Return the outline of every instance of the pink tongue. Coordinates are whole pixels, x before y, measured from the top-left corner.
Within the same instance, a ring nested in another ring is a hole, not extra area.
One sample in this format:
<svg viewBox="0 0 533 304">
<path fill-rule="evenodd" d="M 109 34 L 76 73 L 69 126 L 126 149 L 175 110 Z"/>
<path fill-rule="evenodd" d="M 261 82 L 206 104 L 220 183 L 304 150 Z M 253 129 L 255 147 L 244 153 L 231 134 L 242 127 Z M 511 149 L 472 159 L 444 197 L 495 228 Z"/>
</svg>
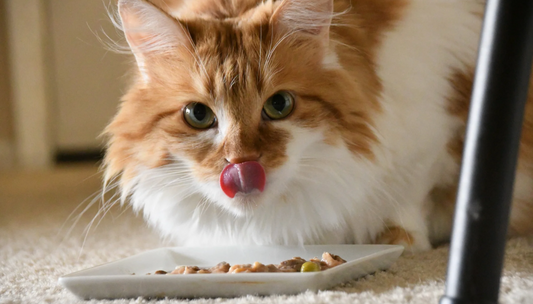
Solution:
<svg viewBox="0 0 533 304">
<path fill-rule="evenodd" d="M 249 161 L 241 163 L 230 164 L 225 167 L 220 176 L 220 184 L 223 191 L 228 197 L 233 198 L 239 192 L 247 194 L 252 192 L 253 190 L 257 189 L 262 192 L 264 189 L 266 177 L 262 165 L 255 161 Z"/>
</svg>

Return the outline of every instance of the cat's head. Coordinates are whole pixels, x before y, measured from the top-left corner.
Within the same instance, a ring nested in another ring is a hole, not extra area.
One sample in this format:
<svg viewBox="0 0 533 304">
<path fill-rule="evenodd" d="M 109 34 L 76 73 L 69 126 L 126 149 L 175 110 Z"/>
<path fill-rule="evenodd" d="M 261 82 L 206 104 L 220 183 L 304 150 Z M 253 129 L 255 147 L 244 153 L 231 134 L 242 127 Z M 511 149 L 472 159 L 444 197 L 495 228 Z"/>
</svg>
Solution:
<svg viewBox="0 0 533 304">
<path fill-rule="evenodd" d="M 330 32 L 333 15 L 333 0 L 240 1 L 240 5 L 231 5 L 226 1 L 190 1 L 174 17 L 144 0 L 119 0 L 119 11 L 124 32 L 137 64 L 137 76 L 130 90 L 123 98 L 120 110 L 106 130 L 110 139 L 105 161 L 108 179 L 119 174 L 125 191 L 129 191 L 143 170 L 166 168 L 177 177 L 174 181 L 225 209 L 238 215 L 274 200 L 285 200 L 294 180 L 315 180 L 321 185 L 331 172 L 315 173 L 321 176 L 309 176 L 305 168 L 336 157 L 320 147 L 346 148 L 355 158 L 372 159 L 376 139 L 372 129 L 372 117 L 378 110 L 375 99 L 380 86 L 373 71 L 372 61 L 365 53 L 365 36 L 352 30 L 352 41 L 361 41 L 361 45 L 345 45 Z"/>
</svg>

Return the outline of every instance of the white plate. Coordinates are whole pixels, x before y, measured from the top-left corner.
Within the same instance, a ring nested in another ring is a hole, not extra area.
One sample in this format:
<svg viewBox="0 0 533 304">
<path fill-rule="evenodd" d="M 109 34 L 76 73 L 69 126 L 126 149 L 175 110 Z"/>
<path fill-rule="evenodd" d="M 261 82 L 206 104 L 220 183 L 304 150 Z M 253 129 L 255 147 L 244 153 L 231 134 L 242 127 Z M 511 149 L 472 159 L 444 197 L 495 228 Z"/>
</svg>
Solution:
<svg viewBox="0 0 533 304">
<path fill-rule="evenodd" d="M 340 283 L 378 271 L 388 269 L 403 251 L 403 246 L 387 245 L 316 245 L 299 247 L 270 246 L 258 247 L 184 247 L 162 248 L 146 252 L 124 259 L 73 273 L 59 278 L 59 282 L 78 297 L 85 299 L 102 299 L 148 297 L 179 297 L 183 298 L 202 297 L 231 297 L 251 294 L 255 295 L 292 294 L 303 292 L 307 290 L 315 291 L 330 288 Z M 258 261 L 264 264 L 278 264 L 282 261 L 298 256 L 307 260 L 314 257 L 320 257 L 325 251 L 338 255 L 348 262 L 326 271 L 309 273 L 262 273 L 216 274 L 168 275 L 145 275 L 160 269 L 169 271 L 180 265 L 193 265 L 201 267 L 211 267 L 222 261 L 226 261 L 232 265 L 250 263 Z"/>
</svg>

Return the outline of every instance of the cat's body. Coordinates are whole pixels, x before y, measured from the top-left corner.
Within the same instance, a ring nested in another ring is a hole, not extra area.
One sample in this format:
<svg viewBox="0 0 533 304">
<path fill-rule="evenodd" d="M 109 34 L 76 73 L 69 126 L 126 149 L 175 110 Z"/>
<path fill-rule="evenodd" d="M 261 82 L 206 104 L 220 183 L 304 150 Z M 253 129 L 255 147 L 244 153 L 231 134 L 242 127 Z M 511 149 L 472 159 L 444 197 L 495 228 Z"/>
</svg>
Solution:
<svg viewBox="0 0 533 304">
<path fill-rule="evenodd" d="M 414 250 L 423 250 L 449 237 L 463 136 L 484 4 L 474 0 L 451 1 L 401 0 L 335 0 L 335 15 L 330 25 L 333 0 L 287 0 L 281 1 L 239 0 L 186 0 L 171 11 L 176 20 L 141 0 L 120 0 L 119 5 L 125 34 L 139 64 L 139 73 L 118 114 L 107 130 L 111 138 L 106 160 L 108 178 L 120 173 L 124 196 L 128 195 L 135 210 L 142 211 L 148 222 L 178 245 L 363 243 L 382 242 L 407 244 Z M 515 188 L 511 227 L 513 233 L 533 233 L 533 114 L 528 106 Z M 220 177 L 228 164 L 247 162 L 260 163 L 266 174 L 265 190 L 229 198 Z M 205 129 L 191 128 L 184 117 L 184 106 L 197 101 L 213 110 L 217 120 Z M 280 92 L 289 92 L 294 99 L 292 112 L 281 119 L 269 119 L 263 111 L 265 101 Z"/>
</svg>

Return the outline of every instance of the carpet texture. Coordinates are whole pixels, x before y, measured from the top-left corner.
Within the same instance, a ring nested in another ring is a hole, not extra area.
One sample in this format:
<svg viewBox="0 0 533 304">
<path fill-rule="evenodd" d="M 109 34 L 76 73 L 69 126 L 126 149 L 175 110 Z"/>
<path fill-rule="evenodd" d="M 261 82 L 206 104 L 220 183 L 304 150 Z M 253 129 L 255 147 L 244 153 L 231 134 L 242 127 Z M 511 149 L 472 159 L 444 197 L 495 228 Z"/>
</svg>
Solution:
<svg viewBox="0 0 533 304">
<path fill-rule="evenodd" d="M 230 299 L 150 300 L 140 298 L 99 301 L 80 301 L 57 283 L 58 276 L 119 259 L 151 249 L 169 245 L 164 243 L 137 217 L 127 208 L 111 208 L 102 221 L 95 220 L 87 234 L 86 230 L 97 211 L 97 204 L 85 212 L 75 225 L 74 221 L 88 203 L 82 201 L 100 190 L 100 177 L 95 166 L 62 167 L 50 172 L 0 172 L 0 303 L 208 303 L 422 303 L 436 303 L 443 293 L 448 247 L 443 246 L 425 253 L 401 257 L 389 271 L 377 273 L 355 281 L 348 282 L 329 290 L 316 293 L 308 292 L 299 295 L 259 297 L 251 296 Z M 516 238 L 508 242 L 500 299 L 500 303 L 533 303 L 533 241 L 525 238 Z M 82 206 L 67 220 L 69 216 L 78 205 Z"/>
</svg>

